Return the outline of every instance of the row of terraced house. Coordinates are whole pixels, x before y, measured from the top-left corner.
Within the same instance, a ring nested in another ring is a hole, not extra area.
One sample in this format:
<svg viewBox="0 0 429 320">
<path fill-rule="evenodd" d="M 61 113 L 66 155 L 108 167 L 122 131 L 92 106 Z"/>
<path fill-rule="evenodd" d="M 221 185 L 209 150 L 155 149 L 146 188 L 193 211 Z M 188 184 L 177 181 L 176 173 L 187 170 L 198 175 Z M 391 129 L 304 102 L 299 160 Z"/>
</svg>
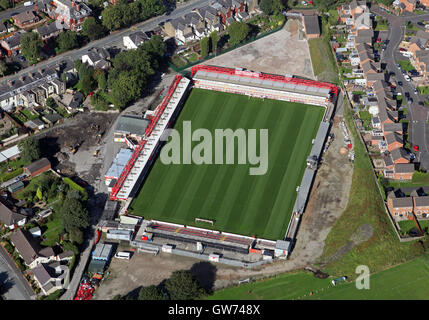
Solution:
<svg viewBox="0 0 429 320">
<path fill-rule="evenodd" d="M 163 31 L 170 37 L 174 38 L 178 44 L 182 44 L 198 40 L 208 35 L 215 30 L 221 32 L 225 30 L 235 21 L 242 21 L 248 19 L 251 13 L 255 11 L 257 4 L 257 0 L 217 0 L 209 5 L 193 10 L 189 13 L 181 17 L 166 22 L 163 27 Z"/>
<path fill-rule="evenodd" d="M 10 57 L 20 52 L 20 43 L 22 35 L 30 29 L 34 32 L 39 33 L 41 37 L 44 41 L 56 36 L 63 30 L 80 31 L 83 21 L 91 15 L 92 11 L 85 3 L 72 0 L 40 0 L 34 3 L 34 7 L 29 7 L 29 9 L 12 17 L 14 24 L 19 30 L 7 29 L 3 23 L 0 23 L 0 33 L 10 33 L 2 39 L 0 43 L 2 47 Z M 41 19 L 44 15 L 56 21 L 49 23 L 45 23 L 47 19 Z"/>
<path fill-rule="evenodd" d="M 372 121 L 371 143 L 378 146 L 383 155 L 384 165 L 384 174 L 386 178 L 398 180 L 410 180 L 414 172 L 414 164 L 410 163 L 410 156 L 404 148 L 403 129 L 403 124 L 399 122 L 399 116 L 397 108 L 397 103 L 391 88 L 385 80 L 385 75 L 381 68 L 381 63 L 375 59 L 373 43 L 374 41 L 374 34 L 371 15 L 365 1 L 357 1 L 355 0 L 348 4 L 345 4 L 338 8 L 341 21 L 347 25 L 350 30 L 347 46 L 353 50 L 350 56 L 350 61 L 353 68 L 353 73 L 358 76 L 354 81 L 355 85 L 360 85 L 369 89 L 372 88 L 373 96 L 369 98 L 369 113 L 373 115 Z"/>
</svg>

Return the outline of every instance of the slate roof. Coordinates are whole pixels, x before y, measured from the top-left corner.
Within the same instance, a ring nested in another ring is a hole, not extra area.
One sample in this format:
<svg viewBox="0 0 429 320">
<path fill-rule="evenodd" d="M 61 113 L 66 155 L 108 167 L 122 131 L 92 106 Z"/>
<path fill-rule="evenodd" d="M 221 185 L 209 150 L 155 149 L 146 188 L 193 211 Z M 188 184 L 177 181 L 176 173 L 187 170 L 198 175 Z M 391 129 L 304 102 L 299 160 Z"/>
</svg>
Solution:
<svg viewBox="0 0 429 320">
<path fill-rule="evenodd" d="M 392 200 L 392 204 L 394 208 L 406 208 L 413 207 L 413 202 L 411 197 L 402 197 L 400 198 L 393 198 Z"/>
<path fill-rule="evenodd" d="M 306 33 L 309 34 L 315 34 L 319 35 L 320 34 L 319 17 L 316 15 L 306 15 L 303 17 Z"/>
<path fill-rule="evenodd" d="M 429 196 L 420 196 L 418 197 L 414 197 L 414 202 L 416 207 L 425 207 L 429 206 Z"/>
<path fill-rule="evenodd" d="M 409 157 L 405 150 L 402 148 L 399 148 L 392 150 L 391 153 L 393 161 L 403 158 L 407 160 L 409 160 Z"/>
<path fill-rule="evenodd" d="M 49 166 L 51 165 L 48 159 L 46 158 L 42 158 L 26 166 L 25 169 L 31 174 L 47 166 Z"/>
<path fill-rule="evenodd" d="M 406 164 L 395 164 L 394 167 L 394 171 L 397 173 L 413 173 L 415 167 L 413 163 L 410 163 Z"/>
<path fill-rule="evenodd" d="M 25 218 L 26 218 L 26 215 L 21 214 L 17 212 L 15 212 L 8 208 L 7 206 L 0 202 L 0 221 L 4 224 L 8 226 L 15 224 Z"/>
<path fill-rule="evenodd" d="M 403 130 L 403 124 L 401 123 L 385 123 L 383 127 L 384 132 L 398 132 L 398 131 L 402 132 Z"/>
<path fill-rule="evenodd" d="M 401 135 L 392 132 L 385 135 L 385 138 L 388 145 L 395 143 L 395 142 L 403 144 L 403 139 Z"/>
<path fill-rule="evenodd" d="M 129 115 L 124 115 L 119 118 L 117 126 L 115 131 L 120 132 L 131 134 L 134 134 L 139 136 L 143 136 L 147 127 L 150 122 L 149 120 L 141 118 L 141 117 Z"/>
<path fill-rule="evenodd" d="M 52 23 L 38 27 L 37 29 L 36 27 L 36 32 L 40 34 L 43 37 L 48 36 L 55 33 L 59 31 L 59 30 L 57 27 L 55 22 L 52 22 Z"/>
</svg>

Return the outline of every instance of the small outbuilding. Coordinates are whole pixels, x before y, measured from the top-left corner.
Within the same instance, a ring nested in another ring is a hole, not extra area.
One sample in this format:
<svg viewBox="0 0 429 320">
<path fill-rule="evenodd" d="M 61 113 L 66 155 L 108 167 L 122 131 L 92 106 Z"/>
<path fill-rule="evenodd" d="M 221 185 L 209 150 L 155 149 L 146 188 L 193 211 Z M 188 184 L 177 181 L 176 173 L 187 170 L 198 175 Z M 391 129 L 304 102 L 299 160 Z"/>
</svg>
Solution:
<svg viewBox="0 0 429 320">
<path fill-rule="evenodd" d="M 34 162 L 29 165 L 24 167 L 24 173 L 26 173 L 31 176 L 34 177 L 38 175 L 51 169 L 51 164 L 47 158 L 42 158 Z"/>
</svg>

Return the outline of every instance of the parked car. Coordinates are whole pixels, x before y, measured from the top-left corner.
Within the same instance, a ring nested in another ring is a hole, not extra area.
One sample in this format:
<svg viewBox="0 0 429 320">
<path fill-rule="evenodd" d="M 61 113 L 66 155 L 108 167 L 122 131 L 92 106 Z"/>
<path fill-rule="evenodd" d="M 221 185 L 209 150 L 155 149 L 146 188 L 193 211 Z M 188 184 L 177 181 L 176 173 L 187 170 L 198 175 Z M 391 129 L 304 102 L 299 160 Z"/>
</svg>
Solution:
<svg viewBox="0 0 429 320">
<path fill-rule="evenodd" d="M 399 63 L 395 65 L 398 67 L 396 68 L 401 69 L 401 65 Z"/>
<path fill-rule="evenodd" d="M 419 146 L 418 145 L 414 145 L 413 148 L 415 151 L 419 151 Z"/>
<path fill-rule="evenodd" d="M 418 95 L 418 91 L 415 87 L 414 92 L 414 94 Z"/>
<path fill-rule="evenodd" d="M 410 80 L 411 82 L 411 79 L 408 75 L 404 75 L 405 80 L 409 82 Z"/>
<path fill-rule="evenodd" d="M 406 92 L 404 93 L 405 97 L 409 98 L 410 96 L 409 92 Z"/>
<path fill-rule="evenodd" d="M 401 86 L 404 84 L 400 81 L 398 81 L 398 85 Z"/>
</svg>

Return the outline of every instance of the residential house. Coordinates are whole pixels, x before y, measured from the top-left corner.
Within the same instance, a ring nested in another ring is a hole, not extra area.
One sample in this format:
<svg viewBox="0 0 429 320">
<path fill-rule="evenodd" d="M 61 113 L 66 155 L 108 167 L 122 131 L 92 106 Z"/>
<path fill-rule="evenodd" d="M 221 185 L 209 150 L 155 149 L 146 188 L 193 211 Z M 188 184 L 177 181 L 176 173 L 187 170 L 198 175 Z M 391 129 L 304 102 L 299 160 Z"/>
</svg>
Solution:
<svg viewBox="0 0 429 320">
<path fill-rule="evenodd" d="M 60 103 L 66 107 L 69 112 L 73 112 L 77 110 L 82 104 L 84 100 L 84 96 L 81 92 L 77 91 L 70 90 L 68 89 L 61 99 Z"/>
<path fill-rule="evenodd" d="M 109 59 L 110 59 L 110 55 L 106 49 L 102 48 L 93 48 L 90 52 L 82 56 L 82 62 L 94 67 L 95 68 L 103 69 L 107 69 L 110 68 L 110 64 Z"/>
<path fill-rule="evenodd" d="M 358 14 L 355 15 L 355 19 L 354 26 L 356 31 L 367 30 L 373 29 L 372 28 L 372 21 L 370 15 L 369 9 L 366 9 L 365 12 Z"/>
<path fill-rule="evenodd" d="M 395 149 L 404 147 L 403 146 L 403 140 L 402 136 L 396 133 L 388 133 L 385 135 L 385 139 L 388 146 L 388 151 L 391 152 Z"/>
<path fill-rule="evenodd" d="M 404 164 L 406 163 L 402 164 L 395 164 L 394 166 L 394 170 L 393 179 L 398 180 L 411 180 L 414 172 L 414 164 L 412 163 Z"/>
<path fill-rule="evenodd" d="M 413 202 L 412 197 L 396 197 L 396 196 L 393 191 L 388 194 L 387 201 L 387 206 L 389 210 L 389 212 L 394 218 L 403 217 L 408 217 L 408 215 L 412 215 L 414 207 L 414 203 Z"/>
<path fill-rule="evenodd" d="M 358 30 L 355 38 L 354 39 L 355 47 L 356 45 L 365 43 L 366 44 L 371 45 L 373 40 L 374 35 L 374 31 L 371 29 L 360 29 L 362 30 Z"/>
<path fill-rule="evenodd" d="M 23 213 L 18 212 L 18 211 L 14 206 L 14 210 L 12 210 L 4 204 L 0 202 L 0 222 L 10 229 L 14 229 L 18 226 L 24 226 L 27 220 L 27 216 Z"/>
<path fill-rule="evenodd" d="M 429 196 L 425 195 L 426 196 L 414 196 L 412 197 L 413 201 L 414 209 L 413 211 L 417 218 L 425 218 L 428 216 L 429 212 Z"/>
<path fill-rule="evenodd" d="M 41 248 L 40 246 L 33 237 L 27 230 L 21 229 L 17 229 L 10 237 L 11 242 L 13 244 L 26 265 L 32 268 L 36 267 L 39 263 L 47 263 L 55 259 L 55 255 L 53 249 L 50 247 Z"/>
<path fill-rule="evenodd" d="M 304 30 L 308 39 L 320 37 L 319 15 L 303 15 L 302 20 L 302 22 L 304 26 Z"/>
<path fill-rule="evenodd" d="M 429 63 L 429 50 L 418 50 L 420 51 L 416 51 L 415 55 L 414 66 L 419 73 L 424 77 L 427 78 L 429 75 L 429 67 L 428 69 Z"/>
<path fill-rule="evenodd" d="M 24 167 L 24 173 L 26 173 L 31 176 L 34 177 L 38 175 L 51 169 L 51 164 L 47 158 L 42 158 Z"/>
<path fill-rule="evenodd" d="M 410 160 L 409 156 L 405 150 L 406 149 L 400 148 L 396 148 L 398 149 L 393 149 L 390 153 L 392 157 L 392 159 L 395 164 L 403 163 L 407 163 L 411 162 L 408 160 Z"/>
<path fill-rule="evenodd" d="M 33 31 L 37 33 L 41 36 L 42 40 L 45 41 L 53 37 L 54 37 L 58 36 L 61 31 L 61 29 L 58 29 L 55 22 L 52 22 L 52 23 L 44 25 L 39 27 L 34 30 Z"/>
<path fill-rule="evenodd" d="M 197 13 L 204 19 L 208 32 L 212 32 L 216 30 L 219 31 L 217 32 L 223 31 L 223 25 L 222 25 L 220 16 L 219 16 L 217 11 L 214 7 L 210 6 L 204 6 L 204 7 L 193 10 Z"/>
<path fill-rule="evenodd" d="M 52 293 L 57 290 L 63 289 L 69 282 L 69 269 L 67 266 L 63 265 L 56 261 L 48 264 L 44 263 L 41 263 L 31 270 L 33 274 L 35 281 L 42 291 L 44 295 L 48 295 Z"/>
<path fill-rule="evenodd" d="M 38 16 L 33 13 L 35 12 L 28 10 L 30 11 L 25 11 L 11 17 L 13 18 L 14 24 L 18 27 L 22 29 L 26 28 L 30 28 L 36 25 L 40 20 Z"/>
<path fill-rule="evenodd" d="M 12 35 L 8 37 L 2 39 L 0 43 L 3 48 L 7 51 L 8 56 L 17 55 L 20 51 L 20 44 L 22 33 L 18 32 L 17 32 Z"/>
<path fill-rule="evenodd" d="M 386 123 L 383 125 L 383 129 L 384 133 L 394 132 L 401 135 L 403 134 L 403 124 L 401 123 Z"/>
<path fill-rule="evenodd" d="M 421 0 L 419 1 L 421 5 L 425 6 L 426 8 L 429 7 L 429 0 Z"/>
<path fill-rule="evenodd" d="M 129 50 L 132 49 L 136 49 L 142 44 L 146 41 L 150 39 L 151 35 L 149 32 L 146 32 L 139 31 L 132 33 L 129 35 L 123 37 L 123 43 L 125 47 Z"/>
<path fill-rule="evenodd" d="M 14 79 L 10 79 L 6 81 L 0 82 L 0 106 L 2 109 L 7 111 L 19 106 L 29 107 L 33 103 L 41 105 L 45 105 L 44 104 L 48 95 L 53 93 L 61 95 L 65 90 L 65 84 L 58 79 L 58 70 L 50 67 L 51 68 L 39 68 L 37 71 L 24 74 Z"/>
<path fill-rule="evenodd" d="M 412 12 L 416 9 L 417 0 L 399 0 L 399 7 L 401 11 L 401 13 L 405 11 Z"/>
<path fill-rule="evenodd" d="M 50 17 L 58 21 L 63 24 L 64 28 L 74 31 L 80 31 L 83 21 L 87 18 L 92 15 L 92 11 L 84 2 L 80 2 L 73 0 L 54 0 L 50 3 L 53 5 L 47 7 L 48 13 Z"/>
</svg>

